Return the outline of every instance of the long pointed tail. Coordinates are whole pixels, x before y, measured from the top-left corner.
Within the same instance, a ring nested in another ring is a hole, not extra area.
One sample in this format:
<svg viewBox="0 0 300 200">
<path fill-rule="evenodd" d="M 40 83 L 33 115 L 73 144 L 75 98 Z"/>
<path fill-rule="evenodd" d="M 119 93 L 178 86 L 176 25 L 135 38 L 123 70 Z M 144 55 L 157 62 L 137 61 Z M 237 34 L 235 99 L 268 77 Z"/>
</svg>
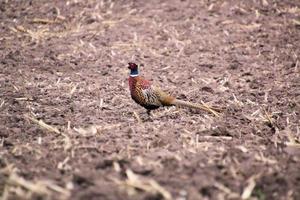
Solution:
<svg viewBox="0 0 300 200">
<path fill-rule="evenodd" d="M 173 100 L 172 104 L 176 106 L 181 106 L 185 107 L 198 109 L 206 111 L 211 113 L 217 117 L 219 116 L 218 112 L 214 110 L 208 106 L 206 105 L 202 105 L 198 104 L 185 101 L 176 99 L 174 100 Z"/>
</svg>

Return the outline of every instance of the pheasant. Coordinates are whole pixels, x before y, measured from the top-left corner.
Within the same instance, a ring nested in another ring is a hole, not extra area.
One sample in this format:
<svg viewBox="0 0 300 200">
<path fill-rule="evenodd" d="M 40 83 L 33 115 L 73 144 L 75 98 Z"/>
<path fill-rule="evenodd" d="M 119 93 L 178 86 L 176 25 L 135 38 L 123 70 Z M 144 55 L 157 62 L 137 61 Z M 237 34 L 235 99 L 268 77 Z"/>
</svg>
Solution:
<svg viewBox="0 0 300 200">
<path fill-rule="evenodd" d="M 129 84 L 130 91 L 132 99 L 138 104 L 147 109 L 147 114 L 150 115 L 151 110 L 157 109 L 157 108 L 165 106 L 170 106 L 185 107 L 197 109 L 204 110 L 211 113 L 216 116 L 220 116 L 217 112 L 211 108 L 205 105 L 201 105 L 181 100 L 177 99 L 174 97 L 164 92 L 159 88 L 152 85 L 150 82 L 139 75 L 138 65 L 134 63 L 128 63 L 128 69 L 130 69 Z"/>
</svg>

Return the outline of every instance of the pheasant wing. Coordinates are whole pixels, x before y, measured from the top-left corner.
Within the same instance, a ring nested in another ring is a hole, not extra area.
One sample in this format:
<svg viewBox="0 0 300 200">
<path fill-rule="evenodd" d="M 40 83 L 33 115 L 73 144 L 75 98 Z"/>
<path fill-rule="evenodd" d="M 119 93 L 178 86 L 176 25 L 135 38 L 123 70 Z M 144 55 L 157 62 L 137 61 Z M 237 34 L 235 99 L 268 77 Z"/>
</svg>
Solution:
<svg viewBox="0 0 300 200">
<path fill-rule="evenodd" d="M 155 95 L 162 106 L 169 106 L 173 105 L 173 102 L 175 98 L 166 93 L 159 88 L 157 87 L 152 86 L 152 90 L 154 91 Z"/>
<path fill-rule="evenodd" d="M 150 87 L 143 89 L 142 90 L 143 95 L 145 99 L 145 104 L 146 102 L 147 106 L 154 107 L 158 107 L 163 106 L 162 102 L 161 101 L 159 92 L 156 91 L 154 87 L 150 86 L 152 87 Z"/>
</svg>

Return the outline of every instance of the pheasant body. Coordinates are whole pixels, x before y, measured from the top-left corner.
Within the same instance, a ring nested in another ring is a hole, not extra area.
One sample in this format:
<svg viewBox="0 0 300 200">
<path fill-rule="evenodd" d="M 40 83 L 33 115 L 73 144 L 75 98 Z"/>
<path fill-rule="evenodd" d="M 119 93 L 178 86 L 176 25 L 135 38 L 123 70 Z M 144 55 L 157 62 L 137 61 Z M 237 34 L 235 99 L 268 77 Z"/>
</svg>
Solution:
<svg viewBox="0 0 300 200">
<path fill-rule="evenodd" d="M 156 109 L 163 106 L 171 106 L 172 102 L 175 98 L 168 95 L 162 91 L 157 88 L 153 87 L 150 82 L 142 77 L 138 76 L 134 77 L 129 77 L 129 84 L 131 96 L 134 101 L 148 110 L 151 110 Z"/>
<path fill-rule="evenodd" d="M 207 107 L 197 104 L 195 104 L 190 102 L 179 100 L 162 91 L 162 90 L 158 88 L 153 86 L 149 81 L 140 76 L 139 75 L 138 70 L 138 66 L 134 63 L 129 63 L 130 75 L 129 80 L 128 78 L 129 83 L 130 93 L 133 100 L 138 104 L 142 106 L 147 109 L 147 113 L 150 114 L 150 111 L 164 106 L 180 106 L 199 109 L 205 110 L 214 114 L 215 115 L 217 115 L 217 113 L 211 109 Z"/>
</svg>

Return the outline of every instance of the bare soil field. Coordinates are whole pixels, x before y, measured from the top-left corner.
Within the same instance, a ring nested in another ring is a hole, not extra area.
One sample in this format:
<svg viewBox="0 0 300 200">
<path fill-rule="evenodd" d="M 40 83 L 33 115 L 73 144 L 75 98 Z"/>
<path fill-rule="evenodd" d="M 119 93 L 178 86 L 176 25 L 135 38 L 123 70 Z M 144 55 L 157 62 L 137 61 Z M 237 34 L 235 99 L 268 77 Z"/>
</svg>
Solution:
<svg viewBox="0 0 300 200">
<path fill-rule="evenodd" d="M 37 0 L 29 1 L 1 0 L 0 6 L 0 199 L 75 199 L 139 200 L 170 199 L 183 200 L 206 199 L 300 199 L 300 0 L 252 0 L 246 1 L 230 0 L 198 0 L 108 1 L 84 0 L 55 1 Z M 150 120 L 145 111 L 131 99 L 128 86 L 128 62 L 138 62 L 142 74 L 156 85 L 180 99 L 198 103 L 204 103 L 222 108 L 221 116 L 217 117 L 205 112 L 174 107 L 157 109 Z"/>
</svg>

